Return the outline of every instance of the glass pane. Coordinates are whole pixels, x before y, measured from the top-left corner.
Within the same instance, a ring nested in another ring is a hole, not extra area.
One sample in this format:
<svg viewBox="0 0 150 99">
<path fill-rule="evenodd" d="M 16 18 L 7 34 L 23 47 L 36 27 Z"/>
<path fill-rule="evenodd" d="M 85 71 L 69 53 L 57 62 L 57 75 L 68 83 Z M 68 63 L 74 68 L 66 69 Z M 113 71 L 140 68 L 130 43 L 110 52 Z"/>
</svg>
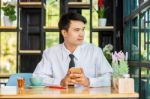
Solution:
<svg viewBox="0 0 150 99">
<path fill-rule="evenodd" d="M 139 34 L 140 36 L 139 29 L 139 24 L 138 26 L 139 22 L 139 18 L 138 17 L 134 19 L 130 22 L 130 20 L 126 25 L 124 29 L 124 36 L 123 34 L 124 40 L 124 47 L 125 51 L 129 52 L 129 60 L 139 60 L 139 48 L 140 50 L 139 45 L 139 41 L 140 43 L 139 38 Z M 141 36 L 142 38 L 142 35 Z"/>
<path fill-rule="evenodd" d="M 139 92 L 139 68 L 134 66 L 130 66 L 129 70 L 131 77 L 134 79 L 134 83 L 135 87 L 134 85 L 135 89 L 134 87 L 135 91 L 135 92 Z"/>
<path fill-rule="evenodd" d="M 98 15 L 96 11 L 94 10 L 93 9 L 92 18 L 92 23 L 93 27 L 98 27 Z"/>
<path fill-rule="evenodd" d="M 92 38 L 93 42 L 91 42 L 97 46 L 98 46 L 98 32 L 92 32 Z"/>
<path fill-rule="evenodd" d="M 133 11 L 137 8 L 138 8 L 139 3 L 138 5 L 139 1 L 139 0 L 130 0 L 131 4 L 131 13 Z"/>
<path fill-rule="evenodd" d="M 8 32 L 10 33 L 1 32 L 0 35 L 0 73 L 6 73 L 11 74 L 16 72 L 16 42 L 17 38 L 16 33 L 12 33 Z"/>
<path fill-rule="evenodd" d="M 124 44 L 123 44 L 125 52 L 129 52 L 129 60 L 131 55 L 130 54 L 130 45 L 129 45 L 131 41 L 130 40 L 130 22 L 127 23 L 126 24 L 126 25 L 124 29 L 124 34 L 123 35 L 124 39 L 122 40 L 124 40 Z"/>
<path fill-rule="evenodd" d="M 86 18 L 87 22 L 85 30 L 85 40 L 86 42 L 90 42 L 90 31 L 89 24 L 90 20 L 89 22 L 90 18 L 90 15 L 89 10 L 82 10 L 82 15 Z"/>
<path fill-rule="evenodd" d="M 138 20 L 140 19 L 137 18 L 133 20 L 132 19 L 131 26 L 132 26 L 131 31 L 131 35 L 130 33 L 131 37 L 132 38 L 130 38 L 132 43 L 131 44 L 130 46 L 131 50 L 131 60 L 139 60 L 139 34 L 140 36 L 139 31 L 139 25 L 137 24 L 139 24 Z"/>
<path fill-rule="evenodd" d="M 46 26 L 53 27 L 58 27 L 59 15 L 59 8 L 60 10 L 59 5 L 59 0 L 46 0 Z"/>
<path fill-rule="evenodd" d="M 92 0 L 92 8 L 93 6 L 92 11 L 92 27 L 98 27 L 98 16 L 96 8 L 97 9 L 98 8 L 97 4 L 98 6 L 97 2 L 98 4 L 97 0 Z"/>
<path fill-rule="evenodd" d="M 52 47 L 53 46 L 57 44 L 59 44 L 59 32 L 46 32 L 46 48 Z"/>
<path fill-rule="evenodd" d="M 142 45 L 141 49 L 142 51 L 141 52 L 142 60 L 150 60 L 150 44 L 149 46 L 150 42 L 149 44 L 150 40 L 150 33 L 149 35 L 150 31 L 150 21 L 149 23 L 150 19 L 150 13 L 149 15 L 150 11 L 150 9 L 148 12 L 147 10 L 145 14 L 144 12 L 144 16 L 141 20 L 141 27 L 143 31 L 142 30 L 141 37 L 142 35 L 141 41 L 141 45 Z"/>
<path fill-rule="evenodd" d="M 131 13 L 133 13 L 131 12 L 138 8 L 139 4 L 139 0 L 123 0 L 124 7 L 123 5 L 124 9 L 123 7 L 124 12 L 124 16 L 127 16 Z"/>
<path fill-rule="evenodd" d="M 150 70 L 147 68 L 142 68 L 141 77 L 141 86 L 142 84 L 141 89 L 142 94 L 141 95 L 141 99 L 149 99 L 150 95 Z"/>
<path fill-rule="evenodd" d="M 130 13 L 130 0 L 123 0 L 124 7 L 123 5 L 124 9 L 123 7 L 124 12 L 123 10 L 124 13 L 124 16 L 128 16 Z"/>
</svg>

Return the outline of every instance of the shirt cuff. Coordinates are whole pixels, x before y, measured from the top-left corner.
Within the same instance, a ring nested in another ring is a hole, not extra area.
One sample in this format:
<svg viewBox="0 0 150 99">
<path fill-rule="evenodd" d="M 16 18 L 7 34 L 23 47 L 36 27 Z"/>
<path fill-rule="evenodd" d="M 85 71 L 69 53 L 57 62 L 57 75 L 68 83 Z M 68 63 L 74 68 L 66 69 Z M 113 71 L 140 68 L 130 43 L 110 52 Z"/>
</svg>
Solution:
<svg viewBox="0 0 150 99">
<path fill-rule="evenodd" d="M 62 79 L 57 78 L 53 80 L 53 85 L 60 85 Z"/>
<path fill-rule="evenodd" d="M 110 79 L 104 78 L 106 79 L 94 78 L 89 78 L 90 86 L 91 87 L 96 87 L 107 86 L 111 86 L 111 83 Z"/>
</svg>

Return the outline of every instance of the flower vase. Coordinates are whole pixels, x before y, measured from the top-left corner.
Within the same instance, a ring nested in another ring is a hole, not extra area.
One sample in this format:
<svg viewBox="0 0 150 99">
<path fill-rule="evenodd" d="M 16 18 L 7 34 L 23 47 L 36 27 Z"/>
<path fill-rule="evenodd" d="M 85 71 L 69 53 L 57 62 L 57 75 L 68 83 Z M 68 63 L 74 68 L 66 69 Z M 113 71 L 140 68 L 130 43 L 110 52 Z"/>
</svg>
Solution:
<svg viewBox="0 0 150 99">
<path fill-rule="evenodd" d="M 107 19 L 105 18 L 99 18 L 98 25 L 99 26 L 106 26 Z"/>
<path fill-rule="evenodd" d="M 124 77 L 126 78 L 122 77 L 112 77 L 111 81 L 111 85 L 114 92 L 119 93 L 134 93 L 134 79 L 132 78 Z"/>
<path fill-rule="evenodd" d="M 3 18 L 4 22 L 4 26 L 12 26 L 13 24 L 13 23 L 9 18 L 8 16 L 4 16 Z"/>
</svg>

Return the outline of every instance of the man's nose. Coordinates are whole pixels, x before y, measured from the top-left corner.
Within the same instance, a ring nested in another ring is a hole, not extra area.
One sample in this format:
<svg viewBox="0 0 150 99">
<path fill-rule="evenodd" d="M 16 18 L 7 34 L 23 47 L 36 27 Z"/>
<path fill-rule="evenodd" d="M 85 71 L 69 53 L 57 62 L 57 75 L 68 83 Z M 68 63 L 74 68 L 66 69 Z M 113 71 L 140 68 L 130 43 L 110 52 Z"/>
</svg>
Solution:
<svg viewBox="0 0 150 99">
<path fill-rule="evenodd" d="M 84 36 L 85 32 L 84 31 L 80 31 L 80 36 Z"/>
</svg>

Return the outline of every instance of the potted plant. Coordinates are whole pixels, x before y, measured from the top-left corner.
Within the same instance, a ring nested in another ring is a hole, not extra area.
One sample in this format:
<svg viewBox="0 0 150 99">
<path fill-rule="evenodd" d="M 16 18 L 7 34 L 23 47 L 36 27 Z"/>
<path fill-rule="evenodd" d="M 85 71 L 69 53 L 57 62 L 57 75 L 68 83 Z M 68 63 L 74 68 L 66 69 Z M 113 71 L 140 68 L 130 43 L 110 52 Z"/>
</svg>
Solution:
<svg viewBox="0 0 150 99">
<path fill-rule="evenodd" d="M 113 73 L 113 77 L 117 78 L 122 77 L 126 77 L 127 74 L 128 76 L 128 63 L 127 62 L 128 54 L 126 51 L 126 55 L 121 51 L 117 53 L 116 50 L 114 54 L 112 54 L 112 67 L 114 71 Z"/>
<path fill-rule="evenodd" d="M 126 51 L 126 55 L 121 51 L 117 53 L 116 51 L 113 55 L 112 53 L 112 66 L 113 70 L 112 79 L 112 88 L 119 93 L 134 93 L 134 79 L 129 77 L 128 70 L 129 70 L 128 68 L 128 64 L 127 62 L 128 58 L 128 54 Z"/>
<path fill-rule="evenodd" d="M 98 14 L 98 18 L 99 20 L 98 25 L 101 26 L 106 26 L 107 19 L 104 17 L 106 9 L 104 5 L 104 0 L 98 0 L 98 10 L 96 10 Z"/>
<path fill-rule="evenodd" d="M 16 18 L 16 13 L 15 8 L 15 4 L 12 2 L 6 1 L 8 2 L 4 2 L 4 7 L 3 5 L 2 10 L 4 13 L 4 25 L 9 26 L 11 26 L 14 20 L 15 22 Z"/>
</svg>

